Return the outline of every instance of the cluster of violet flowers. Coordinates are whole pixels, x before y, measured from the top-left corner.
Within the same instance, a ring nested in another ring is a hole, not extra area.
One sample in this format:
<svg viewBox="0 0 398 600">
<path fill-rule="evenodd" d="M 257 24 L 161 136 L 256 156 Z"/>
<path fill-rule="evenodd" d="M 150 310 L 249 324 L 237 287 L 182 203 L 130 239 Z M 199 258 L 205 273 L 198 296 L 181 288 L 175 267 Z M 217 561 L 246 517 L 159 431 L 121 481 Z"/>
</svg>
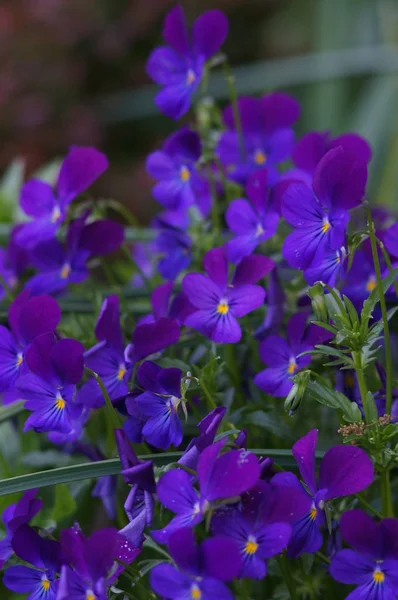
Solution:
<svg viewBox="0 0 398 600">
<path fill-rule="evenodd" d="M 5 588 L 32 600 L 96 600 L 156 597 L 173 600 L 222 600 L 272 597 L 297 599 L 321 596 L 354 600 L 398 599 L 398 520 L 394 519 L 394 487 L 390 483 L 398 457 L 398 391 L 393 385 L 390 323 L 397 306 L 398 225 L 387 211 L 371 209 L 365 196 L 371 149 L 366 140 L 354 133 L 311 132 L 296 140 L 294 128 L 300 117 L 300 104 L 286 93 L 274 92 L 260 98 L 236 97 L 226 56 L 220 52 L 228 33 L 228 20 L 219 9 L 203 13 L 188 30 L 181 5 L 167 14 L 162 32 L 166 44 L 152 51 L 147 67 L 150 78 L 161 87 L 154 101 L 162 113 L 176 121 L 189 113 L 189 121 L 147 157 L 146 167 L 154 182 L 152 195 L 162 208 L 151 224 L 149 241 L 130 244 L 115 205 L 93 200 L 87 191 L 109 166 L 106 156 L 94 148 L 72 147 L 62 163 L 55 186 L 33 178 L 21 188 L 20 205 L 28 219 L 12 228 L 7 247 L 0 250 L 0 299 L 8 314 L 0 330 L 0 392 L 3 411 L 11 411 L 13 434 L 25 437 L 31 429 L 41 449 L 55 448 L 72 463 L 86 458 L 87 476 L 105 466 L 85 499 L 89 519 L 80 509 L 75 521 L 49 524 L 45 509 L 50 497 L 34 484 L 20 482 L 25 493 L 4 508 L 0 558 Z M 205 94 L 211 69 L 223 66 L 232 91 L 231 103 L 221 111 Z M 94 527 L 93 506 L 97 509 L 102 527 Z M 88 305 L 90 315 L 79 314 L 79 302 Z M 133 301 L 134 295 L 146 299 L 142 310 Z"/>
</svg>

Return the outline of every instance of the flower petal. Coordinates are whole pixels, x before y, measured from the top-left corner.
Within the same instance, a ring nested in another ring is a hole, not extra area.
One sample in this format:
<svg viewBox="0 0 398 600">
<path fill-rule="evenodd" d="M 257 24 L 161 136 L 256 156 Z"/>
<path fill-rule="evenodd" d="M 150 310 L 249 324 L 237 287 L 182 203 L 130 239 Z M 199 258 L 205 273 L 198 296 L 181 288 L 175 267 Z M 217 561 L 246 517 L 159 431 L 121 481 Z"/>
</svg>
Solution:
<svg viewBox="0 0 398 600">
<path fill-rule="evenodd" d="M 87 189 L 108 167 L 108 161 L 105 155 L 94 148 L 90 147 L 81 147 L 73 146 L 62 164 L 57 183 L 57 191 L 62 205 L 68 204 L 77 196 Z"/>
<path fill-rule="evenodd" d="M 193 38 L 194 50 L 199 54 L 203 55 L 206 61 L 207 60 L 218 51 L 226 39 L 228 31 L 228 18 L 219 10 L 211 10 L 204 13 L 199 17 L 196 20 L 193 27 Z"/>
<path fill-rule="evenodd" d="M 20 205 L 23 211 L 28 215 L 37 218 L 51 217 L 51 214 L 56 202 L 51 186 L 49 184 L 36 179 L 31 179 L 22 186 L 20 198 Z"/>
<path fill-rule="evenodd" d="M 319 473 L 319 489 L 327 489 L 327 499 L 351 495 L 362 491 L 372 483 L 374 476 L 374 470 L 372 462 L 364 450 L 360 448 L 349 446 L 338 445 L 328 450 L 325 455 L 321 463 Z"/>
<path fill-rule="evenodd" d="M 318 436 L 318 430 L 314 429 L 305 436 L 300 439 L 293 445 L 292 452 L 298 466 L 302 478 L 305 483 L 312 494 L 315 494 L 317 490 L 316 479 L 315 454 Z M 324 486 L 321 482 L 319 488 L 321 490 Z"/>
</svg>

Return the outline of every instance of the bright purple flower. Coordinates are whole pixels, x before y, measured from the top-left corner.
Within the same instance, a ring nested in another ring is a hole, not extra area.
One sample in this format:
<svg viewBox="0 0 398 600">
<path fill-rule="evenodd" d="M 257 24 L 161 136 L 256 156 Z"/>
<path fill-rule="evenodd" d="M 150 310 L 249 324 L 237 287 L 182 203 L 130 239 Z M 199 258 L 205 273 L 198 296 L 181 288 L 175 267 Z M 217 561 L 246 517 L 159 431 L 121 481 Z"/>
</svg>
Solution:
<svg viewBox="0 0 398 600">
<path fill-rule="evenodd" d="M 111 400 L 117 400 L 128 393 L 128 383 L 132 370 L 132 364 L 125 360 L 123 335 L 120 324 L 120 311 L 118 295 L 106 297 L 102 305 L 95 329 L 95 334 L 99 342 L 85 353 L 85 365 L 91 369 L 101 377 Z M 90 378 L 82 387 L 79 393 L 79 402 L 85 406 L 92 408 L 98 408 L 104 404 L 104 399 L 100 387 L 94 379 Z"/>
<path fill-rule="evenodd" d="M 31 261 L 34 267 L 40 272 L 32 277 L 25 285 L 34 295 L 42 293 L 60 293 L 70 284 L 81 283 L 90 275 L 86 264 L 89 258 L 110 253 L 119 248 L 123 241 L 124 232 L 122 225 L 110 220 L 100 220 L 85 225 L 85 217 L 73 221 L 68 230 L 66 247 L 57 240 L 46 241 L 37 245 L 31 253 Z"/>
<path fill-rule="evenodd" d="M 239 98 L 238 103 L 243 132 L 244 153 L 241 152 L 239 135 L 236 129 L 232 107 L 228 106 L 224 111 L 223 117 L 227 130 L 221 136 L 216 149 L 220 161 L 226 166 L 228 177 L 245 186 L 248 177 L 252 172 L 267 167 L 269 171 L 269 184 L 274 184 L 279 177 L 276 165 L 289 158 L 294 146 L 294 133 L 292 127 L 299 117 L 300 109 L 298 102 L 287 94 L 277 92 L 265 96 L 261 99 L 248 97 Z"/>
<path fill-rule="evenodd" d="M 370 245 L 365 242 L 356 250 L 350 271 L 347 273 L 342 291 L 353 303 L 359 310 L 362 306 L 363 302 L 376 287 L 376 278 L 373 260 L 371 252 Z M 381 255 L 378 260 L 382 260 Z"/>
<path fill-rule="evenodd" d="M 270 273 L 267 291 L 267 312 L 263 324 L 259 327 L 255 333 L 256 339 L 263 339 L 267 334 L 279 332 L 284 320 L 286 297 L 285 293 L 281 284 L 277 267 Z"/>
<path fill-rule="evenodd" d="M 152 191 L 154 198 L 163 206 L 169 209 L 178 210 L 188 207 L 197 203 L 198 197 L 203 194 L 204 185 L 210 198 L 210 192 L 209 187 L 196 166 L 201 156 L 202 149 L 199 135 L 194 131 L 184 128 L 170 136 L 164 143 L 162 150 L 151 153 L 148 157 L 146 165 L 149 174 L 158 181 Z M 206 202 L 210 206 L 210 199 Z"/>
<path fill-rule="evenodd" d="M 26 600 L 36 600 L 40 599 L 51 600 L 56 600 L 58 584 L 55 578 L 55 573 L 59 570 L 62 560 L 60 544 L 55 541 L 42 538 L 32 529 L 26 525 L 22 525 L 16 532 L 12 544 L 15 552 L 17 556 L 33 566 L 12 566 L 6 569 L 3 578 L 4 585 L 9 589 L 19 594 L 29 594 Z"/>
<path fill-rule="evenodd" d="M 355 156 L 338 147 L 329 151 L 321 160 L 316 168 L 313 179 L 312 189 L 302 182 L 291 183 L 284 194 L 282 204 L 282 214 L 288 223 L 296 229 L 288 235 L 283 246 L 283 256 L 292 267 L 296 268 L 305 269 L 310 266 L 317 252 L 330 248 L 336 250 L 344 246 L 346 227 L 350 217 L 349 210 L 359 204 L 365 192 L 367 173 L 366 163 L 360 160 Z"/>
<path fill-rule="evenodd" d="M 135 329 L 132 338 L 132 343 L 127 345 L 125 352 L 125 360 L 132 364 L 149 356 L 156 353 L 177 342 L 180 336 L 180 327 L 178 323 L 175 319 L 161 317 L 154 322 L 138 325 Z"/>
<path fill-rule="evenodd" d="M 398 257 L 398 223 L 394 223 L 394 224 L 390 226 L 387 230 L 383 232 L 383 241 L 386 248 L 389 253 L 394 257 Z"/>
<path fill-rule="evenodd" d="M 231 539 L 221 535 L 206 539 L 203 543 L 196 547 L 192 529 L 182 528 L 172 534 L 168 542 L 168 548 L 171 555 L 178 568 L 166 563 L 155 566 L 150 575 L 150 584 L 153 590 L 163 598 L 178 600 L 188 599 L 197 600 L 233 600 L 234 596 L 224 582 L 232 581 L 239 573 L 241 561 L 237 546 Z"/>
<path fill-rule="evenodd" d="M 164 279 L 170 280 L 174 281 L 180 272 L 188 268 L 192 260 L 192 255 L 191 251 L 192 241 L 186 230 L 189 224 L 189 222 L 181 211 L 167 211 L 155 219 L 154 225 L 158 231 L 155 241 L 155 250 L 163 256 L 158 263 L 158 270 Z"/>
<path fill-rule="evenodd" d="M 186 275 L 182 283 L 183 291 L 190 302 L 197 310 L 185 319 L 185 325 L 191 327 L 217 343 L 237 343 L 241 338 L 242 333 L 237 319 L 244 316 L 257 308 L 264 302 L 265 290 L 261 287 L 253 284 L 266 275 L 274 268 L 274 262 L 265 256 L 255 255 L 244 258 L 236 269 L 231 284 L 228 284 L 228 261 L 222 248 L 216 248 L 206 253 L 203 263 L 207 275 L 195 273 Z"/>
<path fill-rule="evenodd" d="M 253 252 L 259 244 L 272 237 L 276 232 L 280 217 L 279 212 L 271 195 L 271 191 L 268 185 L 268 173 L 267 168 L 250 175 L 246 188 L 246 193 L 249 200 L 243 199 L 234 200 L 229 206 L 226 213 L 226 220 L 229 228 L 236 236 L 227 243 L 228 258 L 232 263 L 236 263 Z"/>
<path fill-rule="evenodd" d="M 132 259 L 138 268 L 138 272 L 134 274 L 130 284 L 135 288 L 141 288 L 145 287 L 145 282 L 144 277 L 147 279 L 151 279 L 155 272 L 155 255 L 156 249 L 153 242 L 147 243 L 136 242 L 131 247 L 131 253 Z"/>
<path fill-rule="evenodd" d="M 147 71 L 149 75 L 155 82 L 165 88 L 156 95 L 155 103 L 162 112 L 171 118 L 178 119 L 189 110 L 192 95 L 199 85 L 203 75 L 206 61 L 216 54 L 225 40 L 228 30 L 228 21 L 224 14 L 218 10 L 207 11 L 194 22 L 191 43 L 182 7 L 178 5 L 170 11 L 165 20 L 163 31 L 163 37 L 168 45 L 157 48 L 152 52 L 147 64 Z"/>
<path fill-rule="evenodd" d="M 347 600 L 394 600 L 398 595 L 398 520 L 390 518 L 383 519 L 378 523 L 361 510 L 351 510 L 342 515 L 340 523 L 340 532 L 344 540 L 354 548 L 354 550 L 345 549 L 336 553 L 332 560 L 330 567 L 330 573 L 334 579 L 344 584 L 357 585 L 356 589 L 347 596 Z"/>
<path fill-rule="evenodd" d="M 20 246 L 31 249 L 39 243 L 52 239 L 66 217 L 68 205 L 80 194 L 86 190 L 108 167 L 108 161 L 104 154 L 91 147 L 72 147 L 62 163 L 55 191 L 51 187 L 48 183 L 33 179 L 25 183 L 21 191 L 20 204 L 25 213 L 34 219 L 32 222 L 22 225 L 16 235 L 16 241 Z"/>
<path fill-rule="evenodd" d="M 306 514 L 294 524 L 293 535 L 288 547 L 288 554 L 292 557 L 298 556 L 305 552 L 312 553 L 318 551 L 323 542 L 323 537 L 319 529 L 325 524 L 325 510 L 329 510 L 327 504 L 329 500 L 355 494 L 363 490 L 372 483 L 374 474 L 372 461 L 362 449 L 353 446 L 337 445 L 328 450 L 322 460 L 320 465 L 318 478 L 316 477 L 315 454 L 318 432 L 316 428 L 295 443 L 292 450 L 308 496 L 308 509 Z M 285 472 L 276 474 L 272 481 L 278 485 L 301 486 L 294 474 Z"/>
<path fill-rule="evenodd" d="M 153 312 L 139 320 L 138 325 L 153 323 L 162 318 L 168 318 L 175 319 L 178 323 L 182 324 L 188 315 L 195 311 L 195 309 L 189 302 L 183 293 L 176 294 L 172 300 L 172 296 L 174 285 L 172 282 L 167 282 L 155 288 L 151 295 L 151 301 Z"/>
<path fill-rule="evenodd" d="M 3 512 L 3 520 L 6 531 L 6 536 L 0 542 L 0 569 L 4 564 L 12 555 L 14 551 L 12 545 L 14 534 L 22 525 L 28 524 L 33 517 L 42 509 L 42 500 L 35 498 L 39 489 L 33 489 L 25 492 L 17 503 L 9 505 Z"/>
<path fill-rule="evenodd" d="M 192 438 L 182 456 L 177 462 L 194 470 L 196 470 L 198 460 L 201 453 L 204 449 L 213 444 L 217 431 L 226 412 L 226 407 L 220 406 L 214 409 L 201 420 L 198 424 L 199 432 L 199 436 L 195 438 Z"/>
<path fill-rule="evenodd" d="M 330 336 L 322 329 L 313 325 L 307 326 L 308 312 L 294 314 L 289 320 L 287 327 L 287 340 L 275 335 L 269 336 L 262 341 L 259 347 L 260 359 L 269 367 L 256 375 L 254 381 L 256 385 L 266 393 L 273 396 L 282 397 L 286 396 L 293 386 L 292 377 L 300 370 L 308 366 L 311 361 L 311 355 L 298 356 L 302 353 L 313 349 L 315 345 Z"/>
<path fill-rule="evenodd" d="M 16 243 L 15 238 L 21 226 L 19 225 L 12 230 L 6 249 L 0 248 L 0 274 L 5 281 L 9 288 L 13 289 L 17 286 L 19 278 L 29 263 L 29 257 L 27 251 Z M 5 290 L 0 282 L 0 302 L 6 295 Z"/>
<path fill-rule="evenodd" d="M 319 162 L 328 151 L 334 148 L 341 147 L 346 151 L 356 156 L 365 163 L 369 163 L 372 156 L 371 148 L 368 142 L 358 134 L 352 133 L 343 134 L 332 139 L 329 132 L 315 132 L 304 135 L 296 144 L 292 154 L 292 158 L 295 168 L 287 171 L 283 174 L 283 179 L 293 179 L 302 181 L 311 187 L 312 180 L 315 170 Z"/>
<path fill-rule="evenodd" d="M 202 521 L 207 511 L 214 506 L 215 501 L 237 497 L 252 487 L 260 477 L 260 468 L 257 456 L 243 449 L 239 450 L 231 450 L 219 456 L 221 450 L 225 443 L 224 439 L 202 450 L 198 463 L 197 474 L 200 491 L 200 496 L 193 486 L 192 477 L 186 472 L 175 468 L 163 475 L 158 484 L 157 491 L 159 499 L 165 507 L 178 515 L 164 528 L 152 533 L 152 537 L 160 542 L 165 542 L 172 531 L 184 527 L 193 527 Z"/>
<path fill-rule="evenodd" d="M 54 334 L 47 333 L 36 337 L 26 352 L 26 363 L 31 372 L 19 379 L 17 386 L 22 398 L 26 400 L 25 408 L 33 412 L 25 423 L 24 431 L 32 429 L 38 432 L 53 431 L 67 433 L 72 429 L 74 422 L 81 415 L 81 407 L 75 403 L 76 385 L 83 377 L 84 361 L 83 356 L 84 348 L 78 341 L 71 339 L 63 339 L 58 341 Z"/>
<path fill-rule="evenodd" d="M 125 511 L 129 519 L 129 524 L 120 531 L 123 536 L 127 538 L 132 545 L 137 548 L 141 547 L 144 540 L 143 533 L 146 527 L 151 525 L 152 521 L 155 501 L 154 496 L 156 488 L 152 461 L 140 461 L 137 457 L 123 430 L 115 430 L 115 436 L 122 467 L 121 473 L 125 481 L 131 488 L 124 505 Z"/>
<path fill-rule="evenodd" d="M 25 354 L 28 347 L 37 336 L 46 332 L 54 332 L 61 318 L 61 312 L 56 300 L 48 296 L 40 296 L 31 298 L 29 293 L 26 289 L 14 300 L 9 309 L 8 319 L 11 331 L 0 325 L 0 392 L 13 392 L 18 379 L 28 371 L 25 361 Z"/>
<path fill-rule="evenodd" d="M 138 368 L 137 377 L 139 385 L 146 391 L 135 398 L 135 402 L 146 421 L 141 433 L 145 440 L 154 447 L 165 450 L 171 445 L 178 447 L 181 443 L 183 438 L 182 427 L 178 413 L 179 406 L 183 401 L 181 389 L 181 383 L 182 373 L 180 369 L 172 368 L 163 369 L 151 361 L 146 361 Z"/>
<path fill-rule="evenodd" d="M 309 286 L 319 281 L 332 287 L 344 276 L 344 271 L 345 261 L 347 257 L 347 252 L 344 246 L 339 249 L 333 249 L 328 246 L 325 248 L 319 247 L 314 256 L 312 263 L 304 271 L 304 277 Z"/>
</svg>

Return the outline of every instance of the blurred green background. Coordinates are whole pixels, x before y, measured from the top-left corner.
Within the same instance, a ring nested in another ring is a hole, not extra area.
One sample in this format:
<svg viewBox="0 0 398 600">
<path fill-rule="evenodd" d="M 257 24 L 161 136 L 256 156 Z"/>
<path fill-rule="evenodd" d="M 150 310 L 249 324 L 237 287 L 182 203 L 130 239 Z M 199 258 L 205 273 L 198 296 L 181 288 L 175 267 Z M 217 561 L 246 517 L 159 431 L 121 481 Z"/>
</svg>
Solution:
<svg viewBox="0 0 398 600">
<path fill-rule="evenodd" d="M 144 224 L 157 208 L 150 198 L 150 182 L 144 167 L 144 156 L 178 125 L 158 113 L 153 103 L 154 89 L 145 73 L 145 62 L 152 48 L 160 43 L 163 18 L 174 3 L 167 0 L 12 0 L 0 3 L 0 125 L 1 131 L 0 170 L 4 171 L 16 155 L 25 160 L 27 176 L 48 161 L 63 155 L 70 144 L 93 144 L 106 151 L 112 166 L 96 188 L 100 195 L 117 198 L 127 204 Z M 331 130 L 334 134 L 353 129 L 369 138 L 374 150 L 369 190 L 374 200 L 394 205 L 398 187 L 398 36 L 398 0 L 188 0 L 183 2 L 189 23 L 206 9 L 217 7 L 225 11 L 230 21 L 230 31 L 225 49 L 235 70 L 239 94 L 261 94 L 269 90 L 282 89 L 294 94 L 302 103 L 303 110 L 298 129 L 299 134 L 314 129 Z M 213 74 L 209 91 L 222 102 L 226 102 L 227 89 L 222 72 Z"/>
</svg>

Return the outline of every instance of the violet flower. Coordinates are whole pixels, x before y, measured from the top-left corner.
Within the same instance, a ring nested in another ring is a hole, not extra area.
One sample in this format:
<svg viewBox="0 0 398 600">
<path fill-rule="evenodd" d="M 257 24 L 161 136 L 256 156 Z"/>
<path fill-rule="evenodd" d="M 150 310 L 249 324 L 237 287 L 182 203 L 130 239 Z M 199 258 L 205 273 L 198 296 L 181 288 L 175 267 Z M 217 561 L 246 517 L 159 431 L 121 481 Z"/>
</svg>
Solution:
<svg viewBox="0 0 398 600">
<path fill-rule="evenodd" d="M 201 453 L 204 449 L 213 444 L 217 431 L 226 412 L 226 407 L 220 406 L 214 409 L 203 418 L 198 424 L 199 432 L 199 436 L 191 439 L 184 453 L 177 462 L 194 470 L 195 470 Z"/>
<path fill-rule="evenodd" d="M 170 282 L 167 282 L 155 288 L 151 295 L 152 313 L 139 320 L 138 325 L 153 323 L 162 318 L 168 318 L 176 320 L 178 323 L 182 324 L 188 315 L 195 311 L 195 308 L 191 305 L 186 297 L 183 293 L 178 293 L 172 298 L 174 283 Z"/>
<path fill-rule="evenodd" d="M 275 166 L 289 158 L 294 146 L 294 133 L 292 127 L 299 117 L 300 107 L 295 99 L 284 93 L 276 92 L 259 99 L 248 97 L 239 98 L 238 105 L 243 132 L 243 150 L 241 146 L 241 140 L 236 128 L 232 107 L 228 106 L 224 111 L 223 117 L 227 130 L 221 134 L 216 150 L 220 161 L 226 168 L 228 177 L 241 185 L 245 185 L 248 177 L 252 172 L 267 167 L 269 171 L 269 183 L 273 184 L 280 178 Z"/>
<path fill-rule="evenodd" d="M 269 281 L 267 289 L 267 296 L 266 301 L 267 309 L 265 318 L 263 323 L 255 332 L 256 339 L 262 340 L 268 334 L 279 332 L 280 329 L 283 323 L 285 312 L 286 296 L 280 281 L 278 270 L 279 270 L 277 266 L 269 275 Z"/>
<path fill-rule="evenodd" d="M 187 231 L 189 224 L 189 220 L 186 216 L 184 211 L 180 210 L 175 210 L 171 211 L 166 211 L 154 219 L 153 225 L 158 232 L 155 241 L 155 248 L 161 257 L 158 264 L 158 270 L 164 279 L 174 281 L 180 272 L 188 268 L 192 261 L 192 240 Z"/>
<path fill-rule="evenodd" d="M 8 319 L 10 326 L 10 330 L 0 325 L 0 362 L 2 366 L 0 370 L 0 392 L 6 393 L 3 402 L 15 400 L 14 393 L 16 384 L 20 377 L 28 372 L 25 360 L 26 350 L 35 338 L 42 333 L 54 332 L 61 318 L 61 311 L 56 300 L 48 296 L 40 296 L 31 298 L 28 290 L 24 290 L 13 302 L 9 308 Z"/>
<path fill-rule="evenodd" d="M 354 548 L 354 550 L 346 549 L 337 552 L 332 559 L 330 567 L 330 573 L 334 579 L 344 584 L 357 585 L 356 589 L 347 596 L 347 600 L 394 600 L 398 595 L 398 520 L 390 518 L 386 518 L 377 523 L 369 516 L 360 509 L 345 512 L 342 516 L 340 522 L 340 532 L 344 540 Z"/>
<path fill-rule="evenodd" d="M 146 243 L 136 242 L 131 247 L 131 256 L 139 271 L 134 274 L 131 281 L 131 285 L 136 288 L 145 288 L 145 279 L 151 279 L 155 273 L 155 262 L 154 258 L 156 251 L 154 242 Z"/>
<path fill-rule="evenodd" d="M 293 386 L 292 378 L 297 372 L 310 364 L 312 355 L 298 356 L 302 353 L 313 349 L 315 345 L 331 336 L 322 329 L 313 325 L 307 326 L 308 312 L 294 314 L 289 320 L 287 326 L 287 340 L 276 335 L 267 336 L 261 343 L 259 347 L 260 359 L 269 367 L 256 375 L 254 379 L 255 384 L 266 393 L 278 397 L 285 397 Z"/>
<path fill-rule="evenodd" d="M 180 336 L 180 327 L 178 322 L 174 319 L 161 317 L 154 322 L 145 323 L 136 327 L 133 334 L 131 343 L 126 346 L 125 353 L 125 360 L 133 364 L 137 361 L 141 360 L 162 350 L 176 343 Z"/>
<path fill-rule="evenodd" d="M 165 20 L 163 31 L 163 37 L 168 45 L 156 48 L 150 56 L 147 64 L 147 71 L 149 75 L 155 82 L 165 88 L 156 95 L 155 103 L 162 112 L 171 118 L 178 119 L 189 110 L 192 95 L 199 85 L 203 76 L 206 61 L 216 54 L 225 40 L 228 32 L 228 20 L 220 10 L 207 11 L 194 22 L 193 27 L 192 42 L 190 41 L 182 6 L 178 5 L 170 11 Z"/>
<path fill-rule="evenodd" d="M 318 248 L 315 254 L 312 262 L 309 267 L 304 270 L 304 277 L 307 283 L 310 285 L 320 281 L 334 288 L 338 282 L 344 277 L 345 269 L 345 261 L 347 257 L 347 252 L 344 246 L 339 249 L 333 249 L 328 246 L 326 248 L 322 247 Z"/>
<path fill-rule="evenodd" d="M 55 431 L 67 433 L 73 428 L 74 420 L 78 419 L 81 413 L 81 407 L 75 403 L 76 384 L 82 379 L 84 365 L 83 356 L 84 348 L 78 341 L 71 339 L 57 340 L 54 334 L 47 333 L 36 337 L 26 352 L 26 363 L 31 372 L 20 378 L 17 385 L 20 395 L 27 401 L 24 407 L 32 412 L 25 423 L 24 430 L 33 429 L 38 432 Z"/>
<path fill-rule="evenodd" d="M 157 491 L 159 499 L 163 505 L 177 515 L 163 530 L 152 531 L 152 537 L 159 542 L 165 542 L 173 531 L 182 527 L 193 527 L 202 521 L 206 513 L 217 505 L 215 501 L 236 498 L 253 486 L 260 476 L 260 468 L 257 456 L 243 449 L 239 450 L 232 450 L 218 456 L 225 443 L 224 439 L 204 449 L 199 458 L 197 468 L 197 475 L 200 491 L 200 496 L 193 486 L 192 477 L 186 472 L 175 468 L 163 475 L 158 484 Z"/>
<path fill-rule="evenodd" d="M 16 235 L 16 241 L 20 246 L 30 249 L 42 242 L 53 238 L 66 217 L 68 205 L 80 194 L 86 190 L 108 167 L 108 161 L 104 154 L 91 147 L 72 147 L 62 163 L 55 190 L 47 183 L 33 179 L 24 184 L 21 191 L 20 204 L 25 213 L 35 220 L 21 226 Z"/>
<path fill-rule="evenodd" d="M 244 316 L 259 307 L 264 302 L 265 290 L 261 287 L 253 284 L 266 275 L 274 268 L 274 262 L 265 256 L 255 255 L 244 258 L 236 269 L 231 284 L 228 284 L 228 261 L 222 248 L 216 248 L 206 253 L 203 263 L 207 275 L 196 273 L 186 275 L 182 283 L 183 291 L 189 301 L 197 310 L 188 316 L 185 320 L 185 325 L 194 329 L 217 343 L 237 343 L 241 338 L 242 332 L 237 319 Z"/>
<path fill-rule="evenodd" d="M 243 198 L 232 201 L 229 206 L 226 213 L 226 220 L 229 228 L 236 236 L 227 243 L 228 258 L 233 263 L 237 263 L 244 257 L 252 253 L 259 244 L 272 237 L 276 232 L 279 221 L 280 215 L 268 185 L 268 173 L 267 168 L 250 175 L 246 188 L 246 193 L 249 201 Z"/>
<path fill-rule="evenodd" d="M 188 598 L 195 600 L 233 600 L 234 596 L 224 582 L 232 581 L 239 573 L 241 562 L 238 549 L 233 540 L 221 535 L 206 539 L 199 546 L 195 545 L 194 535 L 192 529 L 182 528 L 172 534 L 168 542 L 168 549 L 177 567 L 166 563 L 155 566 L 152 570 L 150 576 L 150 584 L 153 590 L 163 598 L 178 600 Z"/>
<path fill-rule="evenodd" d="M 305 552 L 314 553 L 322 547 L 323 539 L 320 529 L 325 523 L 325 510 L 328 510 L 328 501 L 337 498 L 353 495 L 363 490 L 373 482 L 374 471 L 372 462 L 364 450 L 353 446 L 337 445 L 328 450 L 321 461 L 318 478 L 316 477 L 315 454 L 318 432 L 315 428 L 294 444 L 292 451 L 305 487 L 301 488 L 308 498 L 308 508 L 306 514 L 293 525 L 293 535 L 288 547 L 288 555 L 295 558 Z M 277 473 L 272 480 L 276 485 L 284 485 L 300 487 L 298 479 L 291 473 Z"/>
<path fill-rule="evenodd" d="M 317 252 L 328 249 L 337 250 L 344 245 L 346 228 L 350 217 L 349 210 L 359 204 L 365 192 L 367 173 L 366 163 L 360 160 L 355 156 L 338 147 L 329 151 L 321 160 L 316 168 L 313 179 L 312 189 L 302 182 L 291 183 L 284 194 L 282 204 L 282 214 L 288 223 L 295 228 L 286 238 L 283 247 L 283 256 L 291 266 L 295 268 L 306 269 L 310 266 Z"/>
<path fill-rule="evenodd" d="M 356 308 L 361 309 L 363 302 L 376 287 L 376 277 L 373 260 L 369 243 L 364 242 L 359 249 L 356 250 L 350 271 L 347 273 L 342 291 L 353 303 Z M 382 261 L 381 255 L 379 256 L 380 263 Z"/>
</svg>

